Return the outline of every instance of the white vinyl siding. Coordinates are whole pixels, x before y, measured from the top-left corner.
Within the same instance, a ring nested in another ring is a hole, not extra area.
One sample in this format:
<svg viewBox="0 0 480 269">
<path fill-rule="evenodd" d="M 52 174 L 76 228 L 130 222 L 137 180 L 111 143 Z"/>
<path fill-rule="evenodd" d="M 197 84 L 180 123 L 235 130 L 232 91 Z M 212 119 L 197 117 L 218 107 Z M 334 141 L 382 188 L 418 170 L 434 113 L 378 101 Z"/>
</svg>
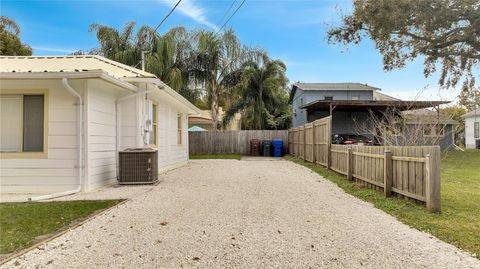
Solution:
<svg viewBox="0 0 480 269">
<path fill-rule="evenodd" d="M 60 79 L 1 80 L 0 89 L 5 89 L 16 91 L 21 95 L 22 89 L 45 89 L 46 118 L 45 131 L 45 157 L 41 159 L 30 158 L 5 158 L 0 161 L 0 189 L 2 193 L 50 193 L 71 190 L 78 187 L 78 150 L 84 151 L 84 166 L 81 170 L 86 185 L 84 191 L 91 191 L 108 184 L 116 183 L 116 145 L 117 141 L 120 149 L 143 146 L 142 139 L 142 120 L 144 96 L 124 100 L 115 107 L 115 100 L 130 93 L 98 79 L 84 79 L 69 80 L 69 84 L 83 97 L 84 123 L 83 127 L 86 134 L 82 149 L 78 149 L 78 99 L 73 96 L 63 87 Z M 148 96 L 157 104 L 159 172 L 186 164 L 188 160 L 187 107 L 176 99 L 164 92 L 160 91 Z M 181 113 L 181 134 L 182 144 L 178 146 L 178 117 Z M 28 154 L 33 152 L 23 152 L 17 154 Z M 19 144 L 12 146 L 19 148 Z M 2 110 L 8 108 L 2 106 Z M 117 133 L 117 121 L 119 125 Z"/>
<path fill-rule="evenodd" d="M 159 115 L 158 124 L 158 148 L 159 171 L 167 170 L 171 168 L 179 166 L 186 163 L 188 160 L 188 138 L 186 132 L 188 122 L 186 118 L 187 113 L 182 109 L 186 109 L 179 104 L 174 104 L 175 100 L 164 98 L 160 98 L 157 100 L 158 104 Z M 178 145 L 179 127 L 178 129 L 179 120 L 178 115 L 182 114 L 182 118 L 180 121 L 182 131 L 180 135 L 183 142 L 182 144 Z"/>
<path fill-rule="evenodd" d="M 112 86 L 100 81 L 88 81 L 88 101 L 87 105 L 88 113 L 87 119 L 88 123 L 88 176 L 87 183 L 88 181 L 87 191 L 95 190 L 102 186 L 112 184 L 116 182 L 117 175 L 116 148 L 117 137 L 116 130 L 116 111 L 115 100 L 125 93 L 120 92 Z"/>
<path fill-rule="evenodd" d="M 8 94 L 17 91 L 20 96 L 26 89 L 33 94 L 35 91 L 49 93 L 44 95 L 44 102 L 47 106 L 45 118 L 47 120 L 45 134 L 45 149 L 43 158 L 38 158 L 35 152 L 7 153 L 9 154 L 17 154 L 13 157 L 3 158 L 0 162 L 0 188 L 2 193 L 49 193 L 75 189 L 78 185 L 78 175 L 77 123 L 77 99 L 65 90 L 59 80 L 45 80 L 2 80 L 0 86 L 2 95 L 8 90 Z M 79 89 L 82 95 L 83 80 L 78 80 L 70 83 L 75 89 Z M 1 125 L 1 136 L 3 139 L 4 129 Z"/>
<path fill-rule="evenodd" d="M 480 140 L 480 115 L 476 115 L 469 117 L 465 118 L 465 144 L 466 148 L 472 149 L 476 148 L 476 142 L 479 138 Z"/>
</svg>

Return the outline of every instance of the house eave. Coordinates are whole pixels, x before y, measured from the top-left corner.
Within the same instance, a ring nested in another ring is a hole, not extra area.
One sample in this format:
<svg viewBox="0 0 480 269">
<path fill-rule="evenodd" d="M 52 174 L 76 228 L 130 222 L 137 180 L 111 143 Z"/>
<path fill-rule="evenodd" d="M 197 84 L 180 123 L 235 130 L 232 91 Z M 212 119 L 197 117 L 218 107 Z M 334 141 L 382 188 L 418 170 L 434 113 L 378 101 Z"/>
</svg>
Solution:
<svg viewBox="0 0 480 269">
<path fill-rule="evenodd" d="M 121 79 L 124 81 L 135 83 L 146 83 L 153 84 L 157 86 L 159 90 L 163 90 L 164 91 L 175 99 L 177 100 L 187 107 L 189 111 L 189 115 L 197 115 L 201 113 L 201 110 L 194 105 L 184 97 L 159 79 L 157 78 L 146 78 L 134 77 L 136 78 L 130 77 L 126 77 Z"/>
<path fill-rule="evenodd" d="M 450 103 L 450 101 L 404 101 L 386 100 L 382 101 L 376 100 L 327 100 L 318 100 L 313 102 L 312 102 L 305 105 L 299 108 L 315 111 L 313 110 L 330 110 L 330 108 L 339 109 L 345 109 L 380 110 L 384 110 L 390 108 L 395 108 L 399 110 L 412 110 L 422 108 L 427 108 Z"/>
<path fill-rule="evenodd" d="M 66 78 L 71 79 L 102 79 L 114 85 L 127 90 L 131 92 L 137 92 L 140 90 L 136 86 L 113 77 L 101 70 L 91 70 L 93 71 L 71 72 L 0 72 L 0 79 L 58 79 Z"/>
</svg>

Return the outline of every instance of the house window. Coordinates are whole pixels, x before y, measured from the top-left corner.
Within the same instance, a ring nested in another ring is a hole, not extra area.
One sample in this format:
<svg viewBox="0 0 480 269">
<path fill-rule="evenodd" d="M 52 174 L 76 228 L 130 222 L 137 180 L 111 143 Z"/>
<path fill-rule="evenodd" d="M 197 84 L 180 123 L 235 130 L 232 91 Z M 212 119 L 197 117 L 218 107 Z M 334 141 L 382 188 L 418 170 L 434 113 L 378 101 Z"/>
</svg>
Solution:
<svg viewBox="0 0 480 269">
<path fill-rule="evenodd" d="M 182 114 L 178 113 L 180 114 L 177 114 L 177 144 L 180 145 L 182 144 Z"/>
<path fill-rule="evenodd" d="M 327 101 L 333 101 L 333 96 L 324 96 L 324 100 Z"/>
<path fill-rule="evenodd" d="M 152 103 L 151 116 L 151 120 L 152 128 L 150 132 L 150 138 L 149 144 L 155 146 L 159 145 L 158 144 L 158 106 L 156 103 Z"/>
<path fill-rule="evenodd" d="M 480 122 L 474 122 L 474 138 L 480 138 Z"/>
<path fill-rule="evenodd" d="M 32 94 L 0 94 L 0 128 L 1 132 L 0 137 L 0 152 L 5 153 L 44 153 L 46 150 L 46 117 L 45 92 Z"/>
<path fill-rule="evenodd" d="M 359 96 L 353 96 L 352 95 L 351 100 L 359 100 Z"/>
</svg>

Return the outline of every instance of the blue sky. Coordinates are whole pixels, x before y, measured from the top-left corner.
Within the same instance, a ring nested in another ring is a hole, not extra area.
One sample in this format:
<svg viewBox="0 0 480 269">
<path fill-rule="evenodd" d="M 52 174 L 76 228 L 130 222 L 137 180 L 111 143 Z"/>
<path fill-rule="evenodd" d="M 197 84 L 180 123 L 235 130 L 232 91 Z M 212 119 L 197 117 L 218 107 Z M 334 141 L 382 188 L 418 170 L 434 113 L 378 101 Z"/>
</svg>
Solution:
<svg viewBox="0 0 480 269">
<path fill-rule="evenodd" d="M 408 64 L 406 68 L 389 72 L 383 71 L 382 58 L 371 41 L 366 40 L 358 46 L 343 47 L 326 43 L 325 33 L 329 26 L 338 24 L 340 14 L 351 11 L 351 1 L 305 0 L 247 0 L 227 26 L 234 29 L 244 44 L 261 47 L 267 50 L 272 57 L 282 59 L 287 65 L 287 74 L 291 82 L 356 82 L 365 83 L 381 88 L 383 92 L 404 99 L 414 99 L 420 90 L 422 99 L 451 100 L 458 94 L 457 90 L 438 90 L 437 84 L 438 74 L 426 79 L 423 75 L 423 67 L 421 58 Z M 87 31 L 91 22 L 122 28 L 126 22 L 136 21 L 138 26 L 145 24 L 155 27 L 177 0 L 137 1 L 130 0 L 44 1 L 16 1 L 2 0 L 0 13 L 17 21 L 21 28 L 21 39 L 34 48 L 34 55 L 63 55 L 79 49 L 88 50 L 97 46 L 95 35 Z M 164 32 L 174 26 L 184 26 L 189 29 L 197 28 L 216 29 L 222 24 L 221 19 L 234 0 L 183 0 L 159 31 Z M 243 0 L 236 0 L 236 6 Z"/>
</svg>

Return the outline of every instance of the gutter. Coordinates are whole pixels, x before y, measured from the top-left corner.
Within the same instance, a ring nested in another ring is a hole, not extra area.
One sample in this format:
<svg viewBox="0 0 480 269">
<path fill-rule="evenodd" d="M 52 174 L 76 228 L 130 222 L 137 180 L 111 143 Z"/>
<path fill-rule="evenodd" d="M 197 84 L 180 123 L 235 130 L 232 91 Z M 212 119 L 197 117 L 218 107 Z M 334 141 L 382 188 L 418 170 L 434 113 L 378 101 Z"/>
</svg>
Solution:
<svg viewBox="0 0 480 269">
<path fill-rule="evenodd" d="M 0 72 L 0 79 L 61 79 L 65 78 L 76 79 L 93 79 L 97 78 L 102 79 L 114 85 L 128 90 L 133 92 L 137 92 L 138 88 L 132 84 L 128 83 L 116 78 L 109 75 L 102 70 L 88 70 L 90 71 L 68 72 Z"/>
<path fill-rule="evenodd" d="M 124 78 L 123 81 L 141 83 L 148 83 L 156 85 L 159 89 L 164 91 L 175 99 L 177 100 L 189 108 L 189 110 L 193 112 L 188 114 L 192 115 L 197 115 L 201 113 L 201 110 L 194 105 L 185 98 L 180 94 L 171 88 L 166 84 L 159 79 L 157 78 Z"/>
<path fill-rule="evenodd" d="M 62 85 L 67 91 L 78 99 L 78 123 L 77 121 L 78 127 L 77 139 L 78 153 L 78 187 L 72 190 L 45 195 L 33 197 L 28 198 L 28 201 L 37 201 L 56 198 L 73 194 L 80 192 L 82 190 L 83 182 L 82 172 L 83 164 L 83 156 L 82 152 L 83 146 L 83 141 L 82 137 L 83 131 L 83 100 L 80 94 L 76 91 L 68 84 L 68 80 L 64 77 L 62 80 Z"/>
</svg>

